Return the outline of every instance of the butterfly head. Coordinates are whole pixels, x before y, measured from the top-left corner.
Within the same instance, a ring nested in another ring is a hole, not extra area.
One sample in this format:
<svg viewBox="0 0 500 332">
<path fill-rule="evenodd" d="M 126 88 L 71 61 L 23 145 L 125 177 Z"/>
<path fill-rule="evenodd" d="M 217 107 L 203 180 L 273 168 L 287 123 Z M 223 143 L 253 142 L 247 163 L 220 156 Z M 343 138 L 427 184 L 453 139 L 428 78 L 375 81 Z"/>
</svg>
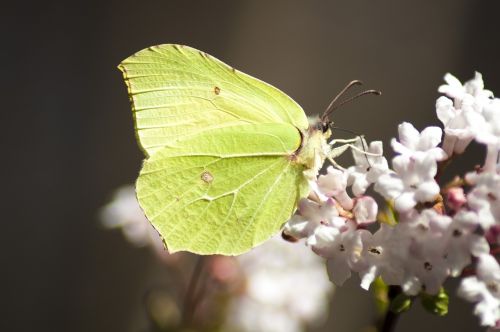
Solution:
<svg viewBox="0 0 500 332">
<path fill-rule="evenodd" d="M 334 122 L 328 121 L 326 121 L 318 120 L 313 126 L 315 130 L 320 131 L 324 134 L 326 134 L 329 130 L 330 132 L 330 125 Z"/>
</svg>

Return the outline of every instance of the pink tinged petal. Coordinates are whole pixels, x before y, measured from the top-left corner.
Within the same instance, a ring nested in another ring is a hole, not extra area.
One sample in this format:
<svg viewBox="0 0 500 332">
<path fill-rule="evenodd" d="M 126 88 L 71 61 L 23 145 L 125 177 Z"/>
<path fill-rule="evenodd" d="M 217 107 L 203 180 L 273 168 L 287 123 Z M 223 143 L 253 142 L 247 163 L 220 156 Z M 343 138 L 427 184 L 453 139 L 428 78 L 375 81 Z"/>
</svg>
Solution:
<svg viewBox="0 0 500 332">
<path fill-rule="evenodd" d="M 354 203 L 351 197 L 350 198 L 346 191 L 338 193 L 334 196 L 334 197 L 342 207 L 343 208 L 347 210 L 351 210 L 353 207 Z"/>
<path fill-rule="evenodd" d="M 462 187 L 451 187 L 453 188 L 448 189 L 446 193 L 446 200 L 448 204 L 453 210 L 458 211 L 467 201 Z"/>
<path fill-rule="evenodd" d="M 408 211 L 414 207 L 417 203 L 415 199 L 415 194 L 412 192 L 405 192 L 399 196 L 395 199 L 395 210 L 403 212 Z"/>
<path fill-rule="evenodd" d="M 372 197 L 368 196 L 363 196 L 365 197 L 358 198 L 354 207 L 353 212 L 356 220 L 358 224 L 365 224 L 374 222 L 376 219 L 378 211 L 378 206 L 376 202 Z"/>
<path fill-rule="evenodd" d="M 485 235 L 485 237 L 489 243 L 500 245 L 500 223 L 495 225 L 494 225 L 488 229 L 488 230 Z"/>
</svg>

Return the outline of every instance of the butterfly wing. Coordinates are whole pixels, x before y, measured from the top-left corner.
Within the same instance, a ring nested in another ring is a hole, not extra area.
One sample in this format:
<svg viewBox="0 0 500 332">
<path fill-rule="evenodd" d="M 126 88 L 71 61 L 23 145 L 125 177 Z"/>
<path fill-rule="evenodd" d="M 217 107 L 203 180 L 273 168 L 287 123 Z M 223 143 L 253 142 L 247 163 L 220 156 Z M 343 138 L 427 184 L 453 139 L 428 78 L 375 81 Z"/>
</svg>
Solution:
<svg viewBox="0 0 500 332">
<path fill-rule="evenodd" d="M 174 45 L 159 45 L 140 51 L 119 64 L 128 88 L 133 110 L 138 141 L 147 156 L 137 182 L 137 196 L 145 214 L 162 236 L 171 252 L 182 250 L 203 254 L 224 254 L 231 255 L 243 253 L 276 233 L 295 209 L 298 198 L 306 194 L 307 184 L 303 174 L 304 166 L 294 162 L 293 154 L 300 147 L 302 134 L 308 127 L 307 117 L 298 104 L 281 91 L 259 80 L 236 70 L 207 54 L 186 46 Z"/>
<path fill-rule="evenodd" d="M 163 237 L 170 252 L 185 250 L 201 254 L 217 254 L 234 255 L 242 253 L 264 241 L 277 232 L 294 211 L 297 200 L 307 192 L 307 183 L 303 175 L 303 166 L 294 163 L 290 156 L 300 144 L 296 128 L 288 124 L 250 124 L 233 127 L 228 127 L 201 133 L 188 139 L 181 140 L 169 147 L 159 151 L 146 160 L 137 182 L 137 196 L 148 218 Z"/>
<path fill-rule="evenodd" d="M 166 145 L 174 138 L 180 138 L 215 129 L 242 124 L 257 123 L 289 123 L 304 131 L 308 128 L 307 118 L 301 107 L 284 93 L 270 85 L 232 68 L 219 60 L 203 52 L 187 46 L 171 44 L 165 44 L 144 49 L 124 60 L 119 66 L 124 76 L 132 103 L 137 135 L 140 145 L 148 156 Z"/>
</svg>

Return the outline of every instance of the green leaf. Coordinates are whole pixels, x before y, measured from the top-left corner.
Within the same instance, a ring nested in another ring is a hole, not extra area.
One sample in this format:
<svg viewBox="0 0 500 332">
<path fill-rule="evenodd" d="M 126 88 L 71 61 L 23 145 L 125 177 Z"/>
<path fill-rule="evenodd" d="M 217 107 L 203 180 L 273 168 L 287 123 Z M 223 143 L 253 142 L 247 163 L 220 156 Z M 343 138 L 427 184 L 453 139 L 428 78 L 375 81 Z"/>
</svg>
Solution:
<svg viewBox="0 0 500 332">
<path fill-rule="evenodd" d="M 404 294 L 404 293 L 400 293 L 391 301 L 390 306 L 390 310 L 395 313 L 398 314 L 402 313 L 410 309 L 412 302 L 412 298 L 409 296 Z"/>
<path fill-rule="evenodd" d="M 378 219 L 380 222 L 385 223 L 391 226 L 395 226 L 398 222 L 399 218 L 398 212 L 394 209 L 394 205 L 392 201 L 387 201 L 386 207 L 383 211 L 379 212 Z"/>
<path fill-rule="evenodd" d="M 423 306 L 427 311 L 431 313 L 440 316 L 445 316 L 448 312 L 449 298 L 443 286 L 438 293 L 439 294 L 433 295 L 427 294 L 423 292 L 420 295 L 421 302 Z"/>
</svg>

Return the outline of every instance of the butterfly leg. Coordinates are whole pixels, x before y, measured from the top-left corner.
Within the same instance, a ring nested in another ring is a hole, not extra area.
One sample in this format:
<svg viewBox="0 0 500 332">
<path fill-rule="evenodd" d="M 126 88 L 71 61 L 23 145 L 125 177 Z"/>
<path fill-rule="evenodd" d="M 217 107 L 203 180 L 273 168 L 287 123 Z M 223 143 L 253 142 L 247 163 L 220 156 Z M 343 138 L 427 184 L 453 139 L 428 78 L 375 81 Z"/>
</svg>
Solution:
<svg viewBox="0 0 500 332">
<path fill-rule="evenodd" d="M 329 160 L 332 165 L 341 170 L 345 170 L 345 168 L 339 165 L 334 159 L 344 153 L 350 146 L 350 144 L 344 144 L 337 147 L 331 149 L 329 154 L 327 155 L 327 159 Z"/>
<path fill-rule="evenodd" d="M 354 150 L 360 153 L 368 156 L 379 157 L 382 155 L 380 154 L 372 153 L 365 150 L 366 142 L 362 136 L 361 136 L 351 139 L 339 139 L 333 140 L 329 142 L 329 145 L 333 146 L 333 145 L 341 143 L 342 144 L 339 148 L 343 148 L 340 153 L 332 157 L 335 157 L 341 154 L 349 147 L 353 150 Z M 361 141 L 363 148 L 364 149 L 360 149 L 358 146 L 351 144 L 359 141 Z M 334 151 L 338 148 L 335 148 L 331 150 Z"/>
<path fill-rule="evenodd" d="M 335 139 L 330 141 L 329 144 L 330 145 L 332 146 L 336 144 L 350 144 L 355 143 L 360 140 L 362 139 L 359 137 L 357 137 L 349 139 Z"/>
<path fill-rule="evenodd" d="M 330 153 L 328 154 L 327 159 L 336 167 L 342 170 L 346 169 L 337 163 L 334 159 L 344 153 L 349 148 L 366 156 L 380 157 L 380 154 L 372 153 L 365 150 L 366 143 L 361 136 L 351 139 L 342 139 L 332 140 L 329 144 L 332 146 L 340 143 L 341 145 L 337 147 L 331 149 Z M 357 141 L 361 141 L 363 148 L 362 150 L 357 146 L 353 144 L 359 142 Z M 368 158 L 367 160 L 369 165 Z"/>
</svg>

